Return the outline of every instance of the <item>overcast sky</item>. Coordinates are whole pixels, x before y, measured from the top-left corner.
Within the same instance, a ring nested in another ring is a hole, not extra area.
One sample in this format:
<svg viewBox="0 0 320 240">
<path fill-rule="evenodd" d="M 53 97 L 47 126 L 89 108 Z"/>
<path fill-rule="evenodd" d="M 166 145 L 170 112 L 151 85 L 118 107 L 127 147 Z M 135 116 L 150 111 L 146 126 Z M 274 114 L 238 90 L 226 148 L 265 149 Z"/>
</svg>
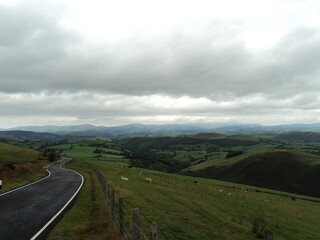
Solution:
<svg viewBox="0 0 320 240">
<path fill-rule="evenodd" d="M 0 128 L 28 125 L 67 125 L 87 123 L 108 126 L 137 122 L 149 124 L 207 122 L 261 123 L 265 125 L 320 122 L 320 2 L 315 0 L 226 0 L 222 1 L 210 0 L 63 0 L 0 0 Z"/>
</svg>

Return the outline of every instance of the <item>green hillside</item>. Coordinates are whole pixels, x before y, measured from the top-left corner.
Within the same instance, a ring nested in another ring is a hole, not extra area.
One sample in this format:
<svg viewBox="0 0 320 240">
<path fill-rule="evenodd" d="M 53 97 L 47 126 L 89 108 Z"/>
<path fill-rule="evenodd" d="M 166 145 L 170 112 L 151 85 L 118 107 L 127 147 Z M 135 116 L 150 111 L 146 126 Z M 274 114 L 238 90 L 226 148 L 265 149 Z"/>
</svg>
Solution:
<svg viewBox="0 0 320 240">
<path fill-rule="evenodd" d="M 37 160 L 39 156 L 39 152 L 29 149 L 19 147 L 3 143 L 0 142 L 0 162 L 28 162 Z"/>
<path fill-rule="evenodd" d="M 124 197 L 125 218 L 126 226 L 130 229 L 131 213 L 134 208 L 139 207 L 141 211 L 141 227 L 147 235 L 150 230 L 150 223 L 156 221 L 159 226 L 159 240 L 169 239 L 182 240 L 211 240 L 215 239 L 224 240 L 232 239 L 237 240 L 253 240 L 258 238 L 252 232 L 251 220 L 254 216 L 264 219 L 267 228 L 274 232 L 276 240 L 320 239 L 319 228 L 320 221 L 319 217 L 320 209 L 319 199 L 272 191 L 265 193 L 266 189 L 257 188 L 209 179 L 205 179 L 178 175 L 138 168 L 126 168 L 124 163 L 90 160 L 82 160 L 80 161 L 72 161 L 69 166 L 78 169 L 89 171 L 93 168 L 99 169 L 107 181 L 117 192 L 115 201 L 117 202 L 119 194 Z M 144 177 L 152 177 L 152 184 L 145 182 Z M 127 177 L 129 181 L 122 181 L 121 176 Z M 296 201 L 291 200 L 291 196 L 295 197 Z"/>
<path fill-rule="evenodd" d="M 191 147 L 193 148 L 198 147 L 204 148 L 210 146 L 248 146 L 256 144 L 259 142 L 259 139 L 253 137 L 237 135 L 233 136 L 228 136 L 220 134 L 212 133 L 208 134 L 203 132 L 202 134 L 192 135 L 173 137 L 137 137 L 127 138 L 120 141 L 121 144 L 130 149 L 134 149 L 137 151 L 143 151 L 153 149 L 160 149 L 169 148 L 178 150 L 187 147 Z"/>
<path fill-rule="evenodd" d="M 0 143 L 0 175 L 3 179 L 3 187 L 2 191 L 7 191 L 34 181 L 47 175 L 47 171 L 43 167 L 48 164 L 48 161 L 42 160 L 38 160 L 39 152 L 29 149 L 19 147 L 3 143 Z"/>
<path fill-rule="evenodd" d="M 280 134 L 275 137 L 276 140 L 285 141 L 289 141 L 312 142 L 320 142 L 320 133 L 318 132 L 309 132 L 298 131 L 294 132 L 289 132 Z"/>
<path fill-rule="evenodd" d="M 229 164 L 226 159 L 217 160 L 203 163 L 184 170 L 183 173 L 188 175 L 211 178 L 234 182 L 247 184 L 274 189 L 302 194 L 307 195 L 320 197 L 320 191 L 319 187 L 320 181 L 320 156 L 286 150 L 274 150 L 252 155 L 246 154 L 229 159 Z M 226 162 L 224 165 L 222 161 Z"/>
</svg>

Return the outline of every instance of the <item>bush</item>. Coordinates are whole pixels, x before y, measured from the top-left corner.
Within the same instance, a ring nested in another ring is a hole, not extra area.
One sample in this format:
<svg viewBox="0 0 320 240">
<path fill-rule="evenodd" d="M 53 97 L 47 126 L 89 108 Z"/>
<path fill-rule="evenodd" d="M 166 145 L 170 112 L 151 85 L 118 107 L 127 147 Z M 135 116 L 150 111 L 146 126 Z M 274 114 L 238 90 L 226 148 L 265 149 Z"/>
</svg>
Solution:
<svg viewBox="0 0 320 240">
<path fill-rule="evenodd" d="M 56 154 L 54 152 L 50 152 L 49 157 L 48 155 L 48 159 L 50 162 L 54 162 L 56 159 Z"/>
<path fill-rule="evenodd" d="M 15 166 L 11 163 L 7 163 L 3 166 L 8 169 L 15 170 Z"/>
<path fill-rule="evenodd" d="M 233 151 L 229 152 L 226 156 L 226 158 L 230 158 L 243 154 L 243 151 Z"/>
<path fill-rule="evenodd" d="M 263 238 L 264 236 L 264 232 L 266 228 L 266 224 L 265 220 L 261 217 L 253 217 L 251 221 L 252 227 L 252 232 L 258 236 L 256 237 Z"/>
</svg>

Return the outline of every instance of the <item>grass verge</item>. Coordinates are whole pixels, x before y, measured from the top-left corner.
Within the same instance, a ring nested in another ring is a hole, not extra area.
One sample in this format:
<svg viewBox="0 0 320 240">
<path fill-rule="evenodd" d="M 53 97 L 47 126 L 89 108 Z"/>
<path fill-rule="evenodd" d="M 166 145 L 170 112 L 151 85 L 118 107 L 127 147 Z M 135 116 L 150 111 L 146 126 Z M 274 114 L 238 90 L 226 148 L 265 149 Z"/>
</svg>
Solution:
<svg viewBox="0 0 320 240">
<path fill-rule="evenodd" d="M 125 200 L 125 208 L 128 213 L 133 209 L 129 206 L 140 207 L 141 213 L 150 220 L 158 223 L 160 231 L 164 237 L 159 239 L 192 240 L 211 240 L 215 239 L 224 240 L 253 240 L 258 238 L 252 232 L 251 221 L 253 217 L 261 217 L 266 221 L 268 229 L 274 232 L 276 240 L 320 239 L 318 228 L 320 221 L 320 203 L 298 199 L 294 202 L 291 197 L 278 195 L 276 191 L 272 194 L 263 193 L 261 188 L 254 188 L 259 191 L 254 190 L 244 191 L 247 186 L 207 179 L 203 179 L 171 174 L 136 168 L 125 168 L 110 162 L 93 161 L 72 161 L 73 166 L 90 169 L 95 167 L 102 173 L 109 183 Z M 152 184 L 145 183 L 144 177 L 152 177 Z M 121 181 L 121 176 L 127 177 L 129 181 Z"/>
<path fill-rule="evenodd" d="M 52 231 L 46 239 L 51 240 L 98 240 L 108 239 L 117 240 L 118 238 L 118 234 L 113 225 L 106 206 L 102 191 L 100 188 L 97 180 L 93 173 L 88 171 L 80 171 L 76 169 L 78 171 L 84 176 L 85 180 L 84 184 L 74 205 L 70 211 L 66 213 L 64 217 Z"/>
<path fill-rule="evenodd" d="M 48 172 L 44 169 L 44 165 L 48 164 L 46 163 L 48 162 L 35 163 L 31 162 L 19 163 L 10 163 L 6 162 L 4 163 L 0 163 L 0 176 L 2 176 L 3 180 L 2 190 L 1 193 L 6 192 L 30 183 L 40 179 L 48 175 Z"/>
</svg>

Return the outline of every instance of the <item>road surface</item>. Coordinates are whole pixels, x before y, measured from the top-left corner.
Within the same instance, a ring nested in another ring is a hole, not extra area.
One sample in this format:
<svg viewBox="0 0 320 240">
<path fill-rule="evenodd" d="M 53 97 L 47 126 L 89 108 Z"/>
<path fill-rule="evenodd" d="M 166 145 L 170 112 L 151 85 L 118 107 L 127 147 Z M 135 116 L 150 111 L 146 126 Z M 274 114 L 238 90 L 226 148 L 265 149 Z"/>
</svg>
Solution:
<svg viewBox="0 0 320 240">
<path fill-rule="evenodd" d="M 83 179 L 81 175 L 73 171 L 61 168 L 61 165 L 69 159 L 65 158 L 51 165 L 48 170 L 51 174 L 46 178 L 28 186 L 11 192 L 0 195 L 0 240 L 19 240 L 42 239 L 48 229 L 46 229 L 37 239 L 35 236 L 49 221 L 53 221 L 53 218 L 62 208 L 67 207 L 66 205 L 71 198 L 75 196 L 76 192 L 82 187 Z"/>
</svg>

